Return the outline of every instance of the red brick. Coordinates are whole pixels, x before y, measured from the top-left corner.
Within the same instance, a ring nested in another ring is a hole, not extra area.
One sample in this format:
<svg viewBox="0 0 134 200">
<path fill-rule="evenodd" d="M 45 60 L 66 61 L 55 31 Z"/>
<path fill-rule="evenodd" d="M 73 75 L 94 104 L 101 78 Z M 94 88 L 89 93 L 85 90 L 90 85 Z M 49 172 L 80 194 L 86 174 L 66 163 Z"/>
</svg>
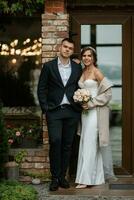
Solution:
<svg viewBox="0 0 134 200">
<path fill-rule="evenodd" d="M 64 0 L 59 0 L 61 1 L 57 0 L 46 0 L 45 3 L 45 12 L 52 13 L 59 12 L 64 13 L 65 11 L 65 9 Z"/>
<path fill-rule="evenodd" d="M 39 151 L 37 151 L 35 152 L 35 156 L 38 157 L 43 157 L 45 154 L 45 150 L 43 149 Z"/>
<path fill-rule="evenodd" d="M 57 19 L 57 15 L 56 15 L 49 13 L 50 14 L 46 13 L 48 14 L 42 14 L 42 20 L 46 20 L 46 21 L 50 19 L 51 20 Z"/>
<path fill-rule="evenodd" d="M 56 34 L 57 37 L 63 38 L 68 37 L 68 33 L 65 31 L 57 31 Z"/>
</svg>

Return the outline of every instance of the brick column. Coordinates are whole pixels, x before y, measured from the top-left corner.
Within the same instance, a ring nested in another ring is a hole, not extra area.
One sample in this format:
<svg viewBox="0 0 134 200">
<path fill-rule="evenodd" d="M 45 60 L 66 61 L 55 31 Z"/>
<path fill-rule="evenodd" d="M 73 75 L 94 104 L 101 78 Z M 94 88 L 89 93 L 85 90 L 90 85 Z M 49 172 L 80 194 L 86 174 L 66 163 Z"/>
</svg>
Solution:
<svg viewBox="0 0 134 200">
<path fill-rule="evenodd" d="M 66 11 L 65 2 L 65 0 L 45 0 L 45 13 L 52 13 L 50 14 L 55 13 L 63 13 L 63 15 Z"/>
<path fill-rule="evenodd" d="M 69 27 L 69 17 L 67 13 L 66 15 L 66 10 L 64 0 L 46 0 L 45 3 L 45 12 L 42 16 L 42 63 L 44 63 L 52 59 L 57 56 L 59 44 L 63 38 L 68 37 Z M 45 116 L 43 116 L 43 141 L 45 153 L 47 156 L 45 160 L 47 161 L 45 162 L 49 162 L 48 155 L 48 147 L 49 149 L 48 140 L 48 136 L 46 124 L 45 120 Z"/>
</svg>

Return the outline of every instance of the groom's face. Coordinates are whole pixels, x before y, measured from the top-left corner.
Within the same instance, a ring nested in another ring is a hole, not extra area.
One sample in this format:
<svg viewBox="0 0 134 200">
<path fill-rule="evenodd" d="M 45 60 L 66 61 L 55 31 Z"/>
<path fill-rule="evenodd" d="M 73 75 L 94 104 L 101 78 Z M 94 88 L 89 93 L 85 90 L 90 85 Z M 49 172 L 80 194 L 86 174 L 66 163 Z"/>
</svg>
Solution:
<svg viewBox="0 0 134 200">
<path fill-rule="evenodd" d="M 73 54 L 74 50 L 74 44 L 67 41 L 64 41 L 61 45 L 59 49 L 60 53 L 60 55 L 64 58 L 68 58 Z"/>
</svg>

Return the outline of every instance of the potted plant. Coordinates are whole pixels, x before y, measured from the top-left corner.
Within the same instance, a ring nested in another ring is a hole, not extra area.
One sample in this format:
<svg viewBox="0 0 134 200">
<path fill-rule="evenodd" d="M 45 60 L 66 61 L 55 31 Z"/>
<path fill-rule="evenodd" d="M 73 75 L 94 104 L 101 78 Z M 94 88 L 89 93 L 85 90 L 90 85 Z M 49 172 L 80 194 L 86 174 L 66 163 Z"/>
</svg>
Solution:
<svg viewBox="0 0 134 200">
<path fill-rule="evenodd" d="M 41 131 L 41 126 L 40 126 L 36 124 L 30 124 L 32 125 L 27 125 L 23 127 L 23 135 L 24 133 L 23 142 L 23 148 L 27 147 L 32 148 L 38 147 L 37 146 L 37 145 L 39 141 L 39 140 L 41 137 L 42 129 Z"/>
<path fill-rule="evenodd" d="M 27 155 L 27 151 L 25 150 L 20 150 L 22 151 L 18 151 L 15 155 L 10 158 L 9 162 L 7 162 L 5 166 L 6 168 L 7 175 L 7 179 L 14 179 L 18 180 L 19 176 L 19 169 L 22 162 Z"/>
<path fill-rule="evenodd" d="M 40 125 L 34 124 L 26 125 L 28 124 L 19 127 L 13 124 L 7 124 L 6 127 L 6 133 L 8 137 L 8 142 L 11 147 L 29 148 L 33 148 L 37 146 L 37 141 L 38 143 L 41 137 L 41 129 Z"/>
</svg>

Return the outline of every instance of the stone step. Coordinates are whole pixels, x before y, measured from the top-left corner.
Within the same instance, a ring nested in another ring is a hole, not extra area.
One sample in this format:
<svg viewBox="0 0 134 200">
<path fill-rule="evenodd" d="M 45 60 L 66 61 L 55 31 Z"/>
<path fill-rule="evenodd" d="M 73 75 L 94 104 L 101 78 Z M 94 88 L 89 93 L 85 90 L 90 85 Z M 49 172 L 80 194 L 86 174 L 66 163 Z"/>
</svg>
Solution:
<svg viewBox="0 0 134 200">
<path fill-rule="evenodd" d="M 118 190 L 134 190 L 134 178 L 122 178 L 118 179 L 118 181 L 109 183 L 109 189 Z"/>
</svg>

